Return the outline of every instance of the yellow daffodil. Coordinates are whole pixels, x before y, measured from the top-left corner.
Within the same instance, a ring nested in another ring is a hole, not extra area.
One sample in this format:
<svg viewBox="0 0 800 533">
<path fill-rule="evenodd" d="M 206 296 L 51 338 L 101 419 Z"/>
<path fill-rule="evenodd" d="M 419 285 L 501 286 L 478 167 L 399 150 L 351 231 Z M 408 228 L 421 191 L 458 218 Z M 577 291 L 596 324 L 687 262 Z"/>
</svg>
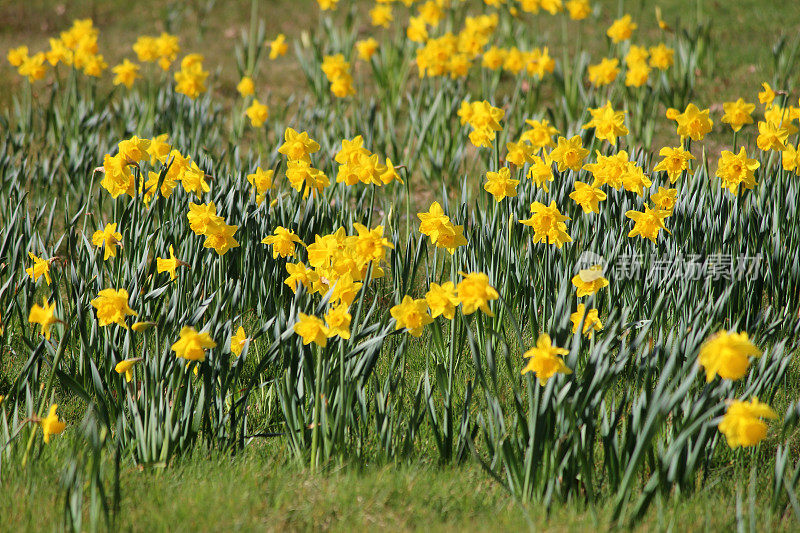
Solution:
<svg viewBox="0 0 800 533">
<path fill-rule="evenodd" d="M 523 375 L 529 372 L 534 372 L 541 386 L 544 386 L 556 373 L 571 374 L 572 370 L 567 367 L 560 355 L 565 355 L 569 353 L 567 350 L 553 345 L 550 336 L 545 333 L 541 333 L 537 341 L 536 346 L 526 351 L 522 356 L 528 359 L 527 365 L 520 371 Z"/>
<path fill-rule="evenodd" d="M 747 447 L 754 446 L 763 440 L 766 436 L 767 428 L 766 423 L 761 420 L 762 418 L 773 419 L 777 418 L 777 414 L 771 408 L 754 397 L 750 402 L 735 400 L 731 401 L 718 427 L 719 431 L 724 434 L 730 448 Z"/>
<path fill-rule="evenodd" d="M 192 361 L 204 361 L 206 356 L 204 351 L 207 349 L 215 348 L 216 344 L 211 338 L 209 332 L 206 331 L 199 333 L 192 326 L 185 326 L 181 328 L 179 340 L 171 345 L 171 349 L 176 353 L 176 357 L 183 358 Z"/>
</svg>

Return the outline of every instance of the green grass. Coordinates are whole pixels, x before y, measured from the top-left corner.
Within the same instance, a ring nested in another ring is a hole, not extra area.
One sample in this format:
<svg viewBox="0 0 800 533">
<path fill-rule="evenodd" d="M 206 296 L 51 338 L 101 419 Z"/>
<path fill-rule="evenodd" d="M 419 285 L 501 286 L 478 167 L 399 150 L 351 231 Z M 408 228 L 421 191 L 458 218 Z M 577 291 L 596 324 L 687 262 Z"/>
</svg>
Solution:
<svg viewBox="0 0 800 533">
<path fill-rule="evenodd" d="M 548 510 L 537 505 L 520 505 L 476 466 L 442 467 L 430 464 L 347 466 L 316 474 L 284 458 L 285 452 L 277 442 L 254 443 L 245 452 L 234 457 L 198 454 L 180 459 L 167 469 L 141 470 L 124 466 L 121 475 L 122 502 L 113 528 L 124 531 L 309 530 L 347 531 L 372 529 L 389 530 L 477 531 L 522 530 L 575 531 L 612 528 L 607 507 L 588 508 L 579 502 L 564 503 Z M 5 531 L 58 529 L 63 508 L 57 481 L 66 446 L 58 440 L 39 458 L 31 471 L 21 472 L 5 464 L 0 512 Z M 741 489 L 745 514 L 749 505 L 747 475 L 733 476 L 743 478 L 737 483 L 712 483 L 687 497 L 658 500 L 645 517 L 633 526 L 636 531 L 673 530 L 689 531 L 734 530 L 736 488 Z M 758 526 L 786 532 L 795 527 L 790 517 L 778 522 L 775 517 L 761 516 L 761 494 L 756 499 Z M 8 497 L 15 494 L 31 497 Z"/>
</svg>

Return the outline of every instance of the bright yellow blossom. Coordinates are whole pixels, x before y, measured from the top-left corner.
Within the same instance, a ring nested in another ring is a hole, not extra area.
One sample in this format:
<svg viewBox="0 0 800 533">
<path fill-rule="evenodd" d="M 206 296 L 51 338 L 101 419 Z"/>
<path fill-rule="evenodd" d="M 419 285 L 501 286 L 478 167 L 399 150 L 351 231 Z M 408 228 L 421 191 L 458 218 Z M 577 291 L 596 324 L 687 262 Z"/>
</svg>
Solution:
<svg viewBox="0 0 800 533">
<path fill-rule="evenodd" d="M 43 305 L 41 306 L 34 304 L 30 311 L 28 320 L 31 324 L 35 323 L 40 325 L 40 334 L 44 335 L 47 340 L 50 340 L 51 329 L 52 325 L 60 321 L 54 316 L 55 310 L 55 304 L 49 304 L 46 298 L 43 298 Z"/>
<path fill-rule="evenodd" d="M 768 405 L 760 402 L 755 396 L 749 403 L 737 400 L 731 401 L 718 427 L 719 431 L 723 433 L 730 448 L 747 447 L 754 446 L 765 438 L 767 429 L 766 423 L 759 419 L 763 418 L 774 419 L 778 416 Z"/>
<path fill-rule="evenodd" d="M 127 329 L 127 325 L 124 320 L 128 316 L 135 316 L 138 314 L 130 308 L 128 303 L 129 295 L 126 289 L 122 289 L 116 290 L 112 288 L 108 288 L 100 291 L 97 297 L 91 301 L 91 305 L 97 310 L 97 317 L 100 327 L 112 324 L 117 324 Z"/>
<path fill-rule="evenodd" d="M 527 363 L 520 373 L 524 374 L 530 372 L 534 372 L 542 387 L 557 373 L 567 374 L 571 374 L 572 370 L 567 367 L 560 355 L 565 355 L 569 353 L 567 350 L 553 345 L 550 336 L 545 333 L 541 333 L 537 341 L 536 346 L 526 351 L 522 356 L 528 359 Z"/>
<path fill-rule="evenodd" d="M 433 319 L 428 312 L 428 307 L 425 299 L 414 299 L 406 294 L 400 304 L 394 306 L 390 309 L 390 313 L 396 322 L 396 329 L 401 329 L 406 328 L 411 335 L 415 337 L 421 337 L 424 326 L 431 323 Z"/>
</svg>

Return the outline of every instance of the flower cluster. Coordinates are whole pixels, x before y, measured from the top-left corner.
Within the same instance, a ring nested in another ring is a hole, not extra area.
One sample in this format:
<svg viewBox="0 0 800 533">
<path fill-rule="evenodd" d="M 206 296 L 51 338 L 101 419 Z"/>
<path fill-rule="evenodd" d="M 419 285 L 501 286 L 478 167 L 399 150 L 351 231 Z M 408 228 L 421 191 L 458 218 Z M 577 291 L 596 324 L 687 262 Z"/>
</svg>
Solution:
<svg viewBox="0 0 800 533">
<path fill-rule="evenodd" d="M 49 38 L 50 49 L 45 52 L 38 52 L 30 56 L 27 45 L 10 50 L 7 57 L 10 64 L 18 69 L 19 74 L 27 77 L 30 82 L 41 79 L 45 76 L 47 68 L 45 62 L 54 67 L 60 63 L 83 72 L 86 76 L 99 77 L 108 66 L 104 60 L 103 55 L 98 53 L 98 31 L 91 19 L 74 20 L 70 28 L 60 33 L 59 38 Z"/>
<path fill-rule="evenodd" d="M 176 59 L 181 50 L 179 44 L 179 38 L 175 35 L 163 32 L 158 36 L 153 36 L 143 35 L 139 37 L 132 47 L 137 56 L 138 60 L 145 63 L 157 63 L 163 71 L 167 71 Z"/>
<path fill-rule="evenodd" d="M 471 102 L 464 101 L 457 112 L 462 125 L 470 124 L 472 130 L 468 136 L 473 145 L 477 147 L 490 147 L 496 136 L 496 132 L 502 129 L 500 122 L 506 113 L 501 109 L 493 106 L 487 101 Z"/>
<path fill-rule="evenodd" d="M 151 139 L 135 137 L 118 142 L 118 153 L 113 156 L 105 154 L 101 169 L 104 175 L 100 184 L 114 199 L 124 194 L 135 197 L 138 192 L 145 204 L 149 203 L 157 193 L 166 198 L 170 197 L 179 181 L 187 193 L 193 193 L 200 199 L 202 195 L 210 191 L 210 185 L 206 180 L 207 176 L 190 157 L 185 157 L 167 143 L 168 135 L 163 134 Z M 153 166 L 157 163 L 162 165 L 157 173 L 151 169 L 144 180 L 145 164 Z M 135 188 L 136 179 L 135 172 L 139 177 L 139 190 Z"/>
<path fill-rule="evenodd" d="M 491 285 L 487 275 L 479 272 L 473 273 L 467 273 L 461 272 L 462 280 L 456 285 L 451 280 L 441 284 L 431 283 L 425 298 L 415 299 L 408 295 L 404 296 L 400 304 L 393 306 L 390 310 L 391 316 L 396 320 L 395 329 L 406 329 L 409 334 L 416 337 L 421 337 L 424 326 L 432 323 L 439 316 L 452 320 L 455 315 L 455 308 L 461 305 L 463 315 L 469 315 L 479 310 L 489 316 L 495 316 L 487 304 L 499 298 L 499 294 Z"/>
<path fill-rule="evenodd" d="M 189 211 L 186 215 L 190 225 L 191 230 L 197 235 L 206 237 L 204 244 L 204 248 L 213 248 L 219 255 L 223 255 L 232 248 L 238 247 L 239 244 L 233 236 L 239 227 L 235 225 L 228 225 L 223 217 L 217 215 L 216 207 L 213 201 L 206 204 L 199 204 L 189 203 Z"/>
<path fill-rule="evenodd" d="M 437 27 L 444 14 L 435 2 L 430 1 L 420 6 L 418 16 L 410 18 L 407 33 L 408 38 L 415 42 L 425 42 L 424 46 L 416 51 L 416 63 L 420 77 L 432 77 L 448 75 L 454 79 L 466 76 L 475 59 L 479 57 L 497 26 L 499 20 L 497 14 L 474 17 L 466 17 L 464 26 L 458 34 L 448 32 L 437 38 L 428 38 L 428 27 Z"/>
<path fill-rule="evenodd" d="M 307 265 L 301 261 L 286 264 L 287 277 L 285 283 L 294 293 L 301 285 L 309 294 L 317 294 L 328 297 L 328 309 L 324 321 L 316 316 L 300 313 L 293 330 L 302 337 L 304 344 L 315 343 L 324 347 L 328 339 L 335 336 L 345 339 L 350 337 L 350 315 L 349 308 L 362 289 L 367 278 L 378 278 L 385 275 L 381 264 L 386 259 L 386 252 L 395 246 L 384 237 L 384 227 L 380 226 L 370 229 L 358 222 L 352 225 L 356 233 L 348 236 L 343 227 L 329 235 L 315 235 L 314 242 L 306 246 L 294 232 L 278 226 L 273 235 L 267 237 L 261 242 L 273 246 L 273 257 L 296 257 L 295 243 L 301 244 L 306 249 Z"/>
<path fill-rule="evenodd" d="M 386 158 L 385 163 L 381 163 L 379 156 L 364 148 L 362 135 L 358 135 L 351 140 L 342 139 L 342 147 L 335 156 L 335 161 L 339 164 L 336 179 L 336 183 L 344 183 L 349 186 L 359 183 L 378 186 L 387 185 L 393 181 L 402 181 L 394 165 L 390 159 Z"/>
<path fill-rule="evenodd" d="M 467 241 L 463 234 L 463 225 L 453 225 L 448 216 L 444 214 L 444 210 L 438 202 L 433 202 L 430 207 L 428 212 L 422 212 L 417 215 L 420 220 L 420 226 L 419 231 L 424 235 L 430 237 L 432 243 L 439 247 L 447 249 L 450 254 L 453 255 L 457 247 L 466 245 Z"/>
<path fill-rule="evenodd" d="M 314 242 L 306 246 L 307 265 L 302 262 L 285 264 L 288 277 L 284 281 L 294 293 L 301 284 L 308 293 L 324 295 L 331 291 L 329 302 L 333 305 L 344 302 L 348 307 L 358 294 L 368 274 L 373 278 L 383 277 L 384 272 L 380 265 L 385 260 L 386 252 L 394 247 L 383 235 L 383 225 L 370 229 L 356 222 L 353 227 L 357 233 L 348 236 L 344 228 L 340 228 L 331 234 L 323 235 L 315 235 Z M 264 242 L 273 246 L 273 254 L 285 257 L 295 257 L 294 243 L 301 243 L 300 239 L 291 231 L 280 227 L 275 230 L 275 235 L 265 238 Z"/>
<path fill-rule="evenodd" d="M 279 147 L 278 152 L 286 156 L 288 160 L 286 174 L 287 179 L 295 190 L 303 193 L 304 198 L 310 194 L 317 195 L 330 184 L 329 178 L 320 170 L 311 166 L 310 155 L 318 151 L 320 147 L 318 143 L 309 137 L 307 132 L 298 132 L 288 127 L 284 133 L 284 143 Z"/>
<path fill-rule="evenodd" d="M 201 54 L 193 53 L 185 56 L 181 61 L 181 67 L 179 71 L 175 72 L 174 76 L 176 84 L 175 91 L 181 94 L 184 94 L 190 98 L 195 99 L 207 90 L 205 83 L 209 73 L 203 69 L 203 62 L 204 58 Z"/>
<path fill-rule="evenodd" d="M 325 56 L 322 63 L 322 69 L 331 85 L 331 91 L 337 98 L 343 98 L 355 94 L 355 90 L 352 85 L 354 80 L 349 72 L 350 67 L 350 63 L 345 60 L 343 54 L 337 54 L 332 56 Z"/>
</svg>

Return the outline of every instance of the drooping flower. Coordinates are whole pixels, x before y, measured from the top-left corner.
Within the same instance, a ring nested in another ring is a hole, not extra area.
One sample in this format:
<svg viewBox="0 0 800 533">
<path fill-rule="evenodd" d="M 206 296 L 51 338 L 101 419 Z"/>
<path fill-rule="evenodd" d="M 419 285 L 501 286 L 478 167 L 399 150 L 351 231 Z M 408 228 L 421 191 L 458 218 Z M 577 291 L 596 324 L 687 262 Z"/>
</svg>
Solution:
<svg viewBox="0 0 800 533">
<path fill-rule="evenodd" d="M 711 382 L 718 374 L 722 379 L 736 380 L 741 379 L 749 369 L 749 357 L 759 357 L 762 352 L 750 341 L 746 332 L 731 332 L 721 331 L 708 339 L 701 347 L 698 358 L 699 365 L 705 369 L 707 382 Z"/>
<path fill-rule="evenodd" d="M 553 345 L 550 336 L 543 332 L 539 337 L 535 346 L 524 353 L 523 357 L 528 359 L 527 365 L 520 371 L 523 375 L 528 372 L 534 372 L 541 386 L 545 386 L 548 380 L 558 373 L 571 374 L 572 370 L 567 367 L 560 355 L 565 355 L 569 353 L 567 350 Z"/>
<path fill-rule="evenodd" d="M 47 285 L 50 285 L 51 281 L 50 272 L 49 272 L 51 260 L 44 259 L 37 256 L 31 252 L 28 252 L 28 257 L 34 261 L 33 265 L 25 270 L 26 274 L 33 279 L 34 283 L 42 276 L 44 275 Z"/>
<path fill-rule="evenodd" d="M 424 326 L 430 324 L 434 320 L 428 312 L 428 307 L 425 299 L 414 299 L 406 294 L 400 304 L 394 306 L 390 309 L 390 313 L 396 322 L 396 329 L 401 329 L 406 328 L 411 335 L 415 337 L 421 337 Z"/>
<path fill-rule="evenodd" d="M 603 325 L 599 318 L 598 311 L 597 309 L 591 309 L 587 312 L 585 304 L 582 303 L 578 305 L 576 312 L 570 315 L 570 319 L 573 325 L 572 332 L 576 333 L 582 321 L 583 323 L 582 334 L 588 337 L 591 337 L 595 331 L 600 331 L 603 329 Z"/>
<path fill-rule="evenodd" d="M 174 251 L 173 245 L 169 245 L 169 258 L 156 257 L 157 265 L 157 272 L 159 273 L 168 272 L 171 280 L 175 280 L 177 277 L 176 271 L 179 266 L 189 266 L 188 264 L 176 258 Z"/>
<path fill-rule="evenodd" d="M 236 356 L 240 356 L 248 339 L 245 331 L 243 327 L 239 325 L 239 327 L 234 335 L 232 335 L 229 348 L 232 354 Z"/>
<path fill-rule="evenodd" d="M 49 443 L 51 435 L 57 435 L 61 433 L 65 430 L 66 424 L 58 419 L 56 412 L 58 405 L 53 403 L 49 409 L 48 415 L 43 419 L 39 419 L 38 422 L 43 431 L 43 439 L 45 443 Z"/>
<path fill-rule="evenodd" d="M 192 326 L 184 326 L 181 330 L 179 340 L 172 344 L 171 349 L 176 353 L 176 357 L 183 358 L 192 361 L 205 361 L 205 349 L 216 348 L 216 343 L 212 340 L 208 331 L 204 331 L 199 334 Z"/>
<path fill-rule="evenodd" d="M 763 418 L 774 419 L 778 416 L 771 408 L 754 397 L 750 402 L 735 400 L 731 401 L 718 427 L 719 431 L 723 433 L 729 446 L 733 449 L 740 447 L 747 447 L 754 446 L 765 438 L 767 429 L 766 423 L 761 420 Z"/>
<path fill-rule="evenodd" d="M 132 330 L 138 333 L 144 332 L 150 329 L 155 326 L 156 326 L 156 322 L 148 321 L 136 321 L 131 327 Z"/>
<path fill-rule="evenodd" d="M 34 304 L 30 311 L 28 319 L 30 323 L 35 323 L 40 325 L 40 334 L 44 335 L 47 340 L 50 340 L 51 329 L 52 325 L 60 321 L 54 317 L 55 309 L 55 304 L 49 304 L 46 298 L 43 298 L 43 305 L 41 306 Z"/>
<path fill-rule="evenodd" d="M 111 288 L 101 290 L 96 298 L 91 301 L 91 305 L 97 310 L 97 316 L 100 327 L 116 323 L 124 328 L 128 327 L 125 321 L 126 316 L 135 316 L 138 314 L 130 308 L 128 302 L 129 295 L 126 289 L 122 289 L 116 290 Z"/>
<path fill-rule="evenodd" d="M 759 92 L 758 95 L 759 102 L 767 107 L 771 106 L 775 98 L 776 94 L 774 90 L 770 86 L 768 83 L 764 82 L 762 85 L 763 91 Z"/>
<path fill-rule="evenodd" d="M 141 361 L 141 358 L 129 358 L 121 361 L 115 365 L 115 371 L 119 374 L 125 374 L 126 383 L 132 381 L 133 377 L 133 368 L 137 363 Z"/>
</svg>

